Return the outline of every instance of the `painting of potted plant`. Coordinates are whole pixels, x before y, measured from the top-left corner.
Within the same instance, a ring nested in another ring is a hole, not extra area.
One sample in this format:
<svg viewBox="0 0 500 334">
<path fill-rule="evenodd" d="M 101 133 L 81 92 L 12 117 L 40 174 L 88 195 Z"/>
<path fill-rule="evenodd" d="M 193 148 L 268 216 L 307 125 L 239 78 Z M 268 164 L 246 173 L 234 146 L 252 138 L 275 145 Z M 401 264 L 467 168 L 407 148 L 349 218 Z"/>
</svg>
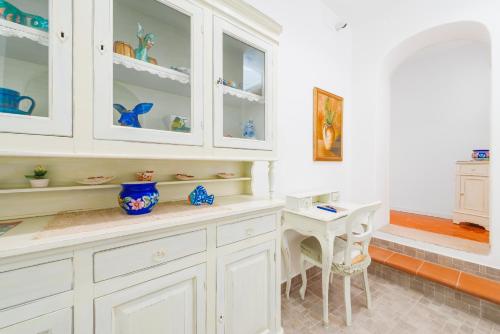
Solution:
<svg viewBox="0 0 500 334">
<path fill-rule="evenodd" d="M 314 88 L 314 128 L 313 139 L 314 161 L 342 161 L 342 127 L 343 105 L 343 98 L 318 88 Z"/>
<path fill-rule="evenodd" d="M 30 182 L 32 188 L 43 188 L 48 186 L 50 180 L 45 177 L 47 173 L 48 172 L 46 168 L 40 165 L 37 165 L 33 171 L 33 175 L 27 175 L 25 176 Z"/>
</svg>

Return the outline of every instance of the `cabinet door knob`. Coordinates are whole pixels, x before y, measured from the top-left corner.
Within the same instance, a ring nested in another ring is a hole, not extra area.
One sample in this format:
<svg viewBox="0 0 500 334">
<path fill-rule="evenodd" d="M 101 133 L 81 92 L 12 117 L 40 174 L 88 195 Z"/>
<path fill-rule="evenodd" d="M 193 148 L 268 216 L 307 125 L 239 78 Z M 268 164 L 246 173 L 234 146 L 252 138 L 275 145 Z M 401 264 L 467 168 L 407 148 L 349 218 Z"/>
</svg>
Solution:
<svg viewBox="0 0 500 334">
<path fill-rule="evenodd" d="M 247 228 L 245 232 L 246 236 L 250 236 L 254 234 L 254 229 L 252 228 Z"/>
<path fill-rule="evenodd" d="M 219 315 L 219 320 L 218 318 L 219 323 L 223 323 L 224 319 L 223 315 Z"/>
<path fill-rule="evenodd" d="M 155 262 L 159 262 L 165 259 L 167 252 L 165 250 L 161 249 L 159 250 L 157 250 L 153 255 L 153 259 Z"/>
</svg>

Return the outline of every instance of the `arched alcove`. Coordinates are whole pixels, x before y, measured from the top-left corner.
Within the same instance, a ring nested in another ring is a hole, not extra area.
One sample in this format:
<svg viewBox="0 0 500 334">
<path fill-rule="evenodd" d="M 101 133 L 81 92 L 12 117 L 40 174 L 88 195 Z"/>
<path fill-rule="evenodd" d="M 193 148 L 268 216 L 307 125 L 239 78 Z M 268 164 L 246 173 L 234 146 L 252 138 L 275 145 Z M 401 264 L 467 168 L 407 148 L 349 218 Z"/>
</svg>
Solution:
<svg viewBox="0 0 500 334">
<path fill-rule="evenodd" d="M 490 34 L 485 25 L 479 22 L 467 21 L 460 21 L 441 25 L 424 30 L 396 44 L 391 50 L 383 59 L 380 75 L 380 80 L 378 104 L 380 118 L 379 120 L 380 128 L 382 133 L 378 135 L 378 139 L 381 144 L 377 155 L 379 160 L 377 167 L 377 177 L 385 181 L 378 183 L 383 188 L 378 191 L 383 194 L 387 204 L 391 202 L 390 190 L 391 170 L 390 160 L 391 154 L 391 104 L 392 100 L 391 79 L 403 63 L 403 65 L 416 55 L 426 52 L 422 50 L 444 47 L 458 43 L 458 41 L 479 45 L 487 49 L 489 56 L 489 66 L 491 66 L 491 41 Z M 491 113 L 491 69 L 490 72 L 488 90 L 488 113 Z M 389 214 L 390 206 L 388 205 L 385 212 L 386 217 L 385 221 L 389 222 Z M 457 157 L 456 160 L 468 158 L 466 157 Z"/>
</svg>

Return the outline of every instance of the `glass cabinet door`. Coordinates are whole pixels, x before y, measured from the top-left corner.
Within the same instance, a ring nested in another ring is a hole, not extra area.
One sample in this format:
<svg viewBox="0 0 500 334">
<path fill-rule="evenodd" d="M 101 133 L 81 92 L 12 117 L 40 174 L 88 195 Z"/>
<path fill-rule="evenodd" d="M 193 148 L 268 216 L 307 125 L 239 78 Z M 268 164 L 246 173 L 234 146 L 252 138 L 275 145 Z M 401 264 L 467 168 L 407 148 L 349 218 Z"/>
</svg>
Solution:
<svg viewBox="0 0 500 334">
<path fill-rule="evenodd" d="M 96 138 L 101 139 L 178 144 L 202 145 L 202 10 L 189 2 L 182 0 L 95 0 L 95 28 L 94 35 L 96 44 L 95 71 L 94 134 Z"/>
<path fill-rule="evenodd" d="M 219 18 L 214 19 L 214 75 L 216 79 L 216 86 L 214 92 L 214 141 L 216 146 L 221 147 L 272 150 L 271 134 L 272 120 L 271 96 L 272 92 L 271 73 L 272 55 L 271 46 L 249 33 Z"/>
<path fill-rule="evenodd" d="M 72 32 L 71 28 L 72 4 L 70 0 L 0 0 L 0 132 L 66 136 L 72 136 Z"/>
</svg>

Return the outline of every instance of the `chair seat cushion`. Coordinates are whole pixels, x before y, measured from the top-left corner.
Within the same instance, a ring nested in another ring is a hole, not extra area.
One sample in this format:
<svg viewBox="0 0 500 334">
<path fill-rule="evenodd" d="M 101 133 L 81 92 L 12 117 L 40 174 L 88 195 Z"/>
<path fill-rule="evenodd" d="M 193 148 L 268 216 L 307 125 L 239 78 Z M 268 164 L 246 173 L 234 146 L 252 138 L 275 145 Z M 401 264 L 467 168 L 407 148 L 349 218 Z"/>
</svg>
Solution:
<svg viewBox="0 0 500 334">
<path fill-rule="evenodd" d="M 314 237 L 309 237 L 302 241 L 300 245 L 301 251 L 304 255 L 317 262 L 322 263 L 322 253 L 320 244 L 318 240 Z M 333 263 L 340 264 L 344 263 L 344 257 L 346 245 L 346 241 L 340 238 L 335 238 L 333 256 Z M 354 261 L 355 259 L 359 259 L 362 254 L 360 247 L 354 244 L 351 250 L 351 258 L 354 263 L 359 261 Z"/>
</svg>

